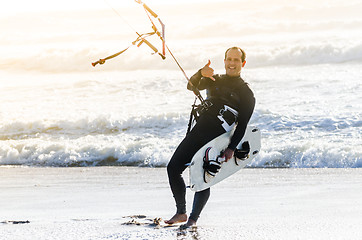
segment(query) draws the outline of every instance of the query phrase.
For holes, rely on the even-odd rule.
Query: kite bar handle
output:
[[[106,60],[104,59],[100,59],[97,61],[92,63],[93,68],[94,67],[98,64],[104,64]]]
[[[138,47],[143,43],[144,43],[150,47],[154,52],[154,53],[158,53],[162,58],[164,60],[166,58],[163,54],[159,53],[157,48],[152,45],[149,41],[144,38],[142,38],[141,42],[136,46]]]
[[[158,18],[158,15],[154,12],[144,3],[140,0],[136,0],[134,1],[142,5],[154,18]]]
[[[150,9],[147,5],[143,3],[143,7],[155,18],[158,18],[158,15]]]

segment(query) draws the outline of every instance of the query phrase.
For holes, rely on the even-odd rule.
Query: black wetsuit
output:
[[[245,83],[241,77],[231,77],[227,75],[214,75],[215,81],[208,78],[202,77],[200,69],[196,74],[191,77],[191,81],[194,87],[200,90],[207,89],[207,101],[211,102],[212,106],[200,116],[196,124],[179,145],[173,155],[167,167],[170,186],[176,202],[177,213],[186,213],[186,202],[185,198],[186,190],[186,186],[182,177],[182,172],[187,168],[186,164],[191,162],[192,158],[197,151],[208,142],[227,131],[221,125],[222,121],[217,117],[221,109],[226,105],[234,109],[238,112],[237,121],[237,126],[228,146],[229,149],[235,150],[236,146],[241,140],[245,133],[246,128],[254,109],[255,103],[255,98],[247,83]],[[197,221],[199,216],[209,197],[210,193],[210,187],[208,189],[195,193],[193,207],[190,219]],[[188,84],[187,89],[192,90],[191,84]]]

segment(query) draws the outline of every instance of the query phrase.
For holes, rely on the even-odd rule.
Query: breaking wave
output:
[[[162,167],[166,166],[173,152],[185,134],[188,119],[177,114],[167,114],[169,115],[148,116],[123,120],[111,121],[103,116],[93,120],[82,119],[75,122],[64,121],[48,124],[38,122],[24,123],[14,123],[0,128],[0,165],[54,166],[58,167],[81,166],[135,166]],[[262,150],[249,167],[331,167],[335,168],[352,167],[362,167],[362,149],[357,147],[355,143],[349,145],[341,144],[340,139],[333,136],[343,134],[343,129],[349,129],[354,128],[357,133],[362,126],[361,120],[355,118],[355,121],[339,119],[319,119],[315,121],[299,121],[295,119],[287,119],[276,115],[272,116],[264,113],[256,112],[251,121],[262,130]],[[319,136],[315,136],[316,132]]]

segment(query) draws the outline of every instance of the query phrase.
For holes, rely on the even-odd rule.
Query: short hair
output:
[[[233,47],[232,47],[226,50],[225,55],[225,59],[226,59],[228,51],[233,49],[235,50],[239,50],[242,54],[241,59],[243,63],[246,59],[246,55],[244,50],[243,50],[239,47],[235,47],[237,46]]]

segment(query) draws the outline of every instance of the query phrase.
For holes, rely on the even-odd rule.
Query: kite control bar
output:
[[[157,48],[151,44],[147,39],[146,41],[146,37],[148,37],[156,33],[157,32],[153,32],[144,34],[140,34],[137,32],[136,32],[138,36],[136,40],[132,42],[132,45],[136,45],[137,43],[137,47],[139,47],[144,43],[151,48],[154,52],[153,54],[157,53],[164,59],[166,58],[164,54],[159,53]],[[92,63],[93,68],[94,67],[98,64],[104,64],[106,61],[107,60],[114,58],[126,51],[131,45],[125,49],[119,52],[102,59],[100,59],[97,61]]]
[[[140,0],[136,0],[134,1],[142,5],[145,10],[148,17],[152,25],[153,32],[142,34],[136,33],[138,36],[136,40],[132,42],[132,45],[136,45],[137,43],[137,47],[139,47],[144,43],[154,51],[154,53],[152,54],[158,53],[164,61],[166,53],[165,36],[165,26],[161,20],[155,12],[150,9],[147,5]],[[153,35],[155,34],[159,37],[162,42],[162,53],[160,53],[156,47],[149,42],[149,41],[145,38]],[[98,64],[103,64],[108,60],[118,56],[119,55],[126,51],[130,46],[125,49],[119,52],[102,59],[100,59],[97,61],[92,63],[93,68],[94,67]],[[162,28],[162,32],[160,32],[157,28],[150,15],[158,20]]]
[[[156,34],[158,35],[162,42],[162,55],[165,56],[166,54],[165,37],[165,24],[163,24],[163,23],[156,13],[150,9],[147,5],[140,0],[135,0],[135,1],[143,6],[148,16],[151,23],[152,23],[152,27]],[[148,14],[148,13],[152,15],[152,17],[153,17],[158,20],[162,28],[162,33],[159,32],[156,26],[151,18]]]
[[[155,52],[152,54],[158,53],[164,60],[166,53],[166,48],[180,69],[183,73],[186,79],[191,86],[193,92],[203,105],[205,102],[199,91],[192,83],[185,72],[182,67],[177,60],[168,47],[165,42],[165,25],[154,11],[153,11],[144,3],[140,0],[135,0],[135,2],[143,6],[144,9],[152,25],[152,32],[143,34],[140,34],[136,31],[135,31],[138,36],[136,40],[132,42],[132,44],[125,49],[119,52],[97,61],[92,63],[93,68],[98,64],[104,64],[108,60],[118,56],[124,52],[130,47],[137,44],[137,47],[139,47],[144,43]],[[146,39],[146,38],[155,34],[156,34],[162,42],[162,53],[158,51],[159,50]],[[152,19],[151,16],[159,21],[162,28],[161,32],[157,29],[156,25]],[[122,18],[122,17],[117,11],[113,9],[118,15]]]

